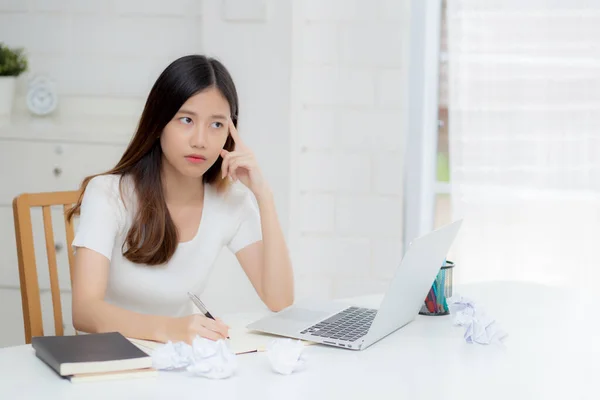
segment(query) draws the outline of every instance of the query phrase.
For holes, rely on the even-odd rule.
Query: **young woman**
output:
[[[263,302],[273,311],[281,310],[293,303],[293,273],[287,249],[277,216],[271,191],[259,169],[253,153],[242,141],[236,129],[239,112],[237,93],[230,74],[219,61],[199,55],[190,55],[176,60],[163,71],[151,90],[134,136],[118,164],[106,173],[86,178],[82,184],[83,195],[67,217],[80,216],[73,247],[76,251],[72,292],[73,324],[78,331],[93,332],[120,331],[124,336],[161,341],[192,341],[196,334],[214,340],[228,336],[228,327],[220,320],[213,320],[195,312],[186,293],[201,293],[219,252],[225,246],[233,252]],[[254,204],[250,192],[254,195],[258,208]]]

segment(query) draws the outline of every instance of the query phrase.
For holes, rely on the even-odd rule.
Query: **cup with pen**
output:
[[[447,298],[452,297],[453,269],[455,264],[451,261],[445,260],[433,283],[421,308],[419,314],[432,316],[437,315],[445,315],[449,314],[449,310],[447,302]]]

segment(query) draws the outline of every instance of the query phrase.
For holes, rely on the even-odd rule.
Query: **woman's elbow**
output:
[[[93,314],[90,307],[85,306],[81,306],[75,307],[74,305],[72,312],[72,323],[75,330],[79,332],[92,333],[101,333],[101,328],[98,324],[94,322]]]
[[[73,312],[72,319],[73,328],[77,331],[80,332],[93,333],[95,332],[90,332],[89,325],[85,323],[85,321],[80,314],[80,313]]]
[[[274,312],[278,312],[292,305],[294,301],[294,296],[295,295],[291,294],[290,295],[283,297],[285,298],[278,299],[274,299],[266,302],[266,304],[270,311]]]

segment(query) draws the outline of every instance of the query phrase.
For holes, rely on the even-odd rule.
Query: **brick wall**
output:
[[[298,125],[293,127],[296,136],[292,171],[295,179],[292,213],[293,241],[293,254],[297,272],[300,295],[314,294],[329,297],[343,297],[375,292],[383,290],[401,256],[402,234],[403,109],[405,104],[402,95],[405,82],[408,2],[404,1],[310,1],[298,2],[296,21],[297,42],[294,66],[296,73],[295,109]]]

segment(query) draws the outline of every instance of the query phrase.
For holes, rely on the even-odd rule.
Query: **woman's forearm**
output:
[[[269,189],[257,197],[257,200],[260,212],[263,241],[264,262],[261,285],[263,294],[263,300],[270,309],[274,311],[278,311],[292,304],[294,300],[294,283],[292,266],[284,236],[279,222],[275,207],[273,196]]]
[[[164,342],[168,341],[167,328],[171,318],[162,316],[148,315],[134,312],[115,306],[104,301],[94,300],[73,308],[73,324],[75,329],[79,331],[88,333],[119,332],[126,337]]]

